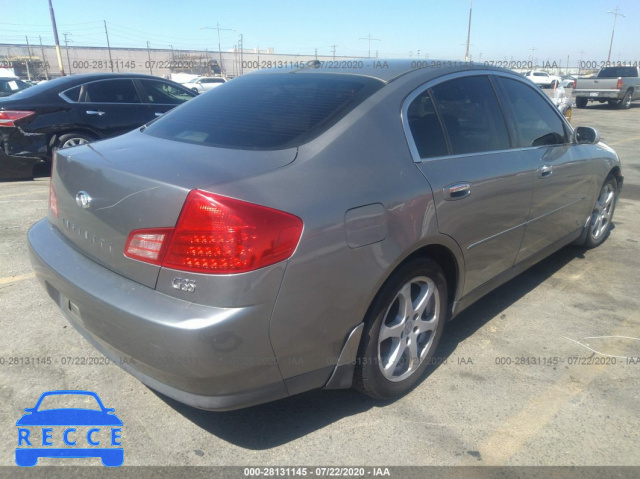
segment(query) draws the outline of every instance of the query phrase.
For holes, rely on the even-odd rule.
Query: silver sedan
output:
[[[316,388],[355,388],[377,398],[391,398],[411,390],[437,358],[437,347],[447,322],[478,299],[546,256],[572,242],[588,249],[600,245],[610,233],[614,209],[623,181],[619,159],[589,126],[573,129],[539,88],[528,80],[508,70],[451,62],[374,61],[313,62],[299,69],[262,71],[245,75],[183,105],[150,124],[117,138],[58,151],[53,166],[48,217],[33,225],[28,236],[33,266],[45,289],[79,333],[102,352],[150,387],[182,402],[202,409],[225,410],[265,402]]]

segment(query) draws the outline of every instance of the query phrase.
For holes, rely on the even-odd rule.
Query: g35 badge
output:
[[[173,288],[192,293],[196,290],[196,283],[194,280],[184,279],[179,277],[173,278],[172,284]]]

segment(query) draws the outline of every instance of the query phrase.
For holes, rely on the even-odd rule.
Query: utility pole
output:
[[[57,29],[54,12],[51,0],[48,0],[50,13],[51,18],[55,44],[57,56],[60,72],[62,76],[65,76],[62,60]]]
[[[223,62],[221,52],[221,48],[220,31],[237,31],[234,29],[224,28],[220,28],[219,24],[220,23],[216,22],[216,27],[200,27],[200,29],[213,29],[217,30],[218,44],[219,60],[219,64],[221,71],[221,73],[226,71],[223,68]]]
[[[69,57],[68,42],[69,41],[67,37],[69,35],[73,35],[70,33],[63,33],[64,37],[65,35],[65,41],[64,39],[65,44],[65,48],[68,61],[69,71],[70,76],[72,73],[71,69],[71,65]]]
[[[336,50],[337,45],[333,44],[335,45],[330,45],[332,46],[333,60],[335,60]]]
[[[533,65],[534,59],[534,52],[537,51],[538,51],[538,49],[534,47],[532,47],[531,50],[532,54],[531,52],[531,59]]]
[[[243,42],[243,34],[240,34],[239,48],[240,50],[240,74],[241,76],[244,72],[243,71],[243,51],[244,47]]]
[[[152,66],[150,54],[150,43],[149,41],[145,42],[147,43],[148,59],[149,63],[150,74],[153,75],[152,70]]]
[[[45,76],[46,80],[49,80],[49,77],[47,64],[45,56],[43,47],[42,42],[41,36],[39,36],[39,39],[41,48],[42,62],[44,66],[45,70]]]
[[[32,62],[30,45],[29,46],[28,36],[25,36],[28,49],[28,60],[26,63],[27,70],[28,80],[31,80],[31,76],[30,72],[29,63],[31,63]]]
[[[614,14],[614,21],[611,38],[609,50],[607,59],[607,63],[609,63],[610,59],[613,41],[614,37],[615,29],[617,18],[619,16],[623,16],[621,17],[626,18],[626,16],[620,13],[617,12],[619,12],[619,8],[617,5],[615,11],[607,11],[607,14]]]
[[[471,0],[470,7],[469,15],[468,28],[468,33],[466,45],[465,59],[465,63],[470,61],[469,51],[470,45],[470,32],[471,28],[472,12],[472,0]]]
[[[107,27],[106,22],[106,20],[103,20],[104,24],[106,37],[108,49],[109,56],[111,69],[112,73],[114,71],[113,66],[113,62],[111,52],[109,39]]]
[[[370,34],[369,33],[368,37],[358,38],[361,40],[368,40],[368,58],[371,58],[371,41],[381,41],[381,40],[376,38],[372,38]]]
[[[317,60],[317,48],[315,48],[315,60]]]

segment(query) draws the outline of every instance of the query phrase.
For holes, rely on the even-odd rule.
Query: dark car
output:
[[[58,78],[35,86],[5,98],[0,98],[0,179],[28,178],[32,176],[33,165],[40,160],[49,161],[53,148],[64,148],[119,135],[142,125],[195,96],[194,92],[176,83],[153,76],[138,74],[118,74],[106,73],[77,75]]]
[[[23,81],[13,77],[0,77],[0,97],[4,97],[12,95],[20,91],[24,90],[33,86],[33,83]]]
[[[591,249],[607,239],[623,178],[618,157],[589,126],[573,128],[544,93],[530,81],[508,70],[458,62],[372,60],[320,64],[292,71],[263,70],[238,77],[172,111],[150,124],[114,139],[55,152],[48,217],[35,224],[29,232],[31,259],[37,277],[65,316],[90,343],[149,386],[174,399],[203,409],[232,409],[315,389],[352,387],[378,398],[394,398],[415,386],[433,363],[445,323],[490,291],[563,246],[575,242]]]

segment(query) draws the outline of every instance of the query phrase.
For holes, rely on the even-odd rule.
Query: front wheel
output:
[[[618,185],[615,177],[609,176],[604,183],[594,206],[588,226],[588,231],[583,246],[589,249],[597,247],[605,241],[609,235],[611,229],[613,216],[617,200],[618,190]]]
[[[586,107],[588,102],[587,98],[581,97],[576,97],[576,107],[579,108],[584,108]]]
[[[400,267],[387,281],[374,301],[365,320],[365,326],[354,378],[354,387],[365,394],[380,399],[387,399],[402,395],[412,388],[421,378],[430,364],[441,337],[447,317],[447,287],[446,280],[439,265],[431,259],[417,258]]]

